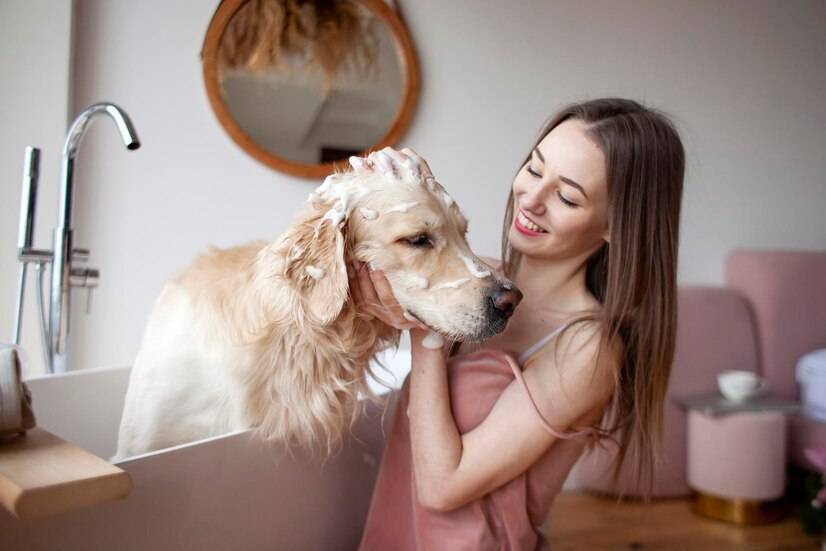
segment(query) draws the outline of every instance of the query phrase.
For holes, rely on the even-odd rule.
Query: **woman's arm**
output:
[[[419,501],[428,508],[439,511],[450,511],[486,494],[514,478],[534,464],[557,439],[546,430],[517,381],[508,385],[482,423],[467,433],[460,435],[451,414],[445,362],[441,355],[421,346],[422,331],[412,330],[413,358],[410,385],[410,425],[414,470]],[[582,417],[606,404],[613,388],[610,375],[594,373],[594,356],[598,339],[592,333],[591,337],[565,335],[557,343],[564,349],[570,343],[570,352],[559,360],[565,364],[564,372],[553,364],[553,347],[522,373],[538,406],[552,426],[563,430],[576,424]]]

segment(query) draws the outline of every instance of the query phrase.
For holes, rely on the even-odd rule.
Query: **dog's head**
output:
[[[513,284],[484,263],[470,250],[465,237],[468,224],[457,205],[440,184],[431,179],[425,181],[414,170],[402,170],[400,174],[392,176],[378,172],[366,173],[347,172],[331,175],[308,199],[308,209],[278,244],[280,256],[285,259],[282,272],[300,292],[309,310],[321,323],[326,324],[336,319],[349,297],[346,265],[355,258],[385,272],[395,296],[408,315],[421,321],[435,331],[457,340],[482,340],[502,331],[521,296]]]

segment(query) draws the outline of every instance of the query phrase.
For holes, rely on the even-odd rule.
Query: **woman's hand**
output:
[[[390,147],[386,147],[381,150],[372,152],[366,157],[350,157],[349,162],[353,169],[358,173],[369,173],[377,170],[390,177],[398,177],[403,169],[411,170],[414,175],[427,184],[434,179],[432,172],[426,161],[410,148],[404,148],[400,150],[396,150]]]
[[[366,264],[357,261],[348,270],[350,291],[358,309],[379,319],[388,325],[400,330],[416,330],[427,331],[427,326],[417,320],[405,312],[393,294],[392,288],[383,272],[378,270],[370,270]]]

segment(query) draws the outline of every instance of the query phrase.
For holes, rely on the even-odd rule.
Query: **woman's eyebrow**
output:
[[[578,189],[587,200],[589,198],[588,197],[583,187],[574,181],[566,177],[560,175],[559,178],[564,182]]]
[[[578,189],[586,199],[589,199],[584,189],[581,185],[574,181],[564,176],[560,175],[559,179],[568,184]],[[544,165],[545,162],[545,158],[536,146],[533,151]]]

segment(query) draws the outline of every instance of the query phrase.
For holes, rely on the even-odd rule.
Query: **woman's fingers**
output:
[[[382,305],[394,316],[404,319],[403,314],[403,310],[396,300],[389,283],[382,271],[370,271],[369,276],[377,296]]]
[[[350,157],[350,163],[357,172],[377,170],[390,177],[398,178],[405,172],[410,172],[413,176],[426,182],[433,179],[432,171],[426,161],[414,151],[408,148],[397,150],[388,146],[378,151],[371,152],[366,159],[358,157]]]
[[[358,269],[356,274],[359,291],[361,298],[363,307],[370,312],[375,314],[375,309],[382,307],[380,300],[370,279],[368,268],[365,264],[361,264]]]
[[[418,176],[418,167],[415,166],[415,162],[403,153],[390,147],[386,147],[380,151],[390,158],[393,164],[396,175],[399,174],[403,167],[408,170],[412,170]]]
[[[423,179],[430,175],[429,170],[426,165],[423,166],[419,159],[409,155],[404,150],[400,151],[387,147],[381,151],[383,151],[392,158],[394,165],[398,167],[397,171],[403,169],[410,172],[414,178]],[[408,149],[407,151],[412,151]]]
[[[384,174],[389,176],[396,177],[399,173],[397,169],[394,165],[393,158],[384,150],[371,152],[368,158],[373,164],[376,167]]]
[[[359,282],[356,274],[357,270],[356,266],[352,265],[347,267],[348,277],[348,282],[350,293],[354,302],[360,310],[363,306],[363,299],[361,295]]]
[[[421,174],[423,178],[429,177],[433,176],[432,172],[427,162],[417,153],[413,150],[409,148],[404,148],[400,151],[409,157],[419,168]]]
[[[432,172],[426,161],[412,149],[408,148],[397,150],[390,147],[386,147],[381,150],[372,152],[366,157],[350,156],[349,163],[356,173],[367,173],[378,170],[389,176],[398,177],[403,169],[409,170],[417,177],[424,179],[433,178]]]
[[[372,172],[373,168],[372,162],[368,158],[355,156],[351,156],[348,160],[350,165],[356,173],[367,173]]]
[[[381,271],[372,271],[363,264],[356,262],[348,272],[348,277],[351,295],[359,310],[366,312],[387,324],[401,330],[416,328],[426,328],[425,325],[404,315],[404,310],[395,298],[389,282]]]
[[[392,288],[386,277],[382,271],[370,271],[370,277],[378,297],[381,302],[395,320],[398,325],[403,325],[407,329],[415,327],[422,328],[428,328],[417,320],[408,318],[405,314],[405,310],[401,306],[395,298]]]
[[[386,175],[397,178],[406,173],[410,173],[417,178],[421,178],[421,170],[417,161],[404,153],[390,147],[386,147],[381,150],[372,152],[368,158]]]

